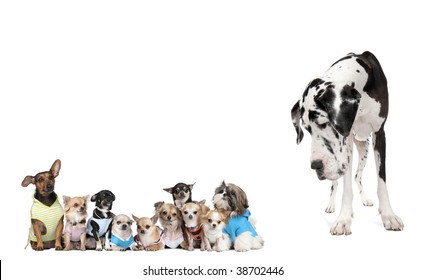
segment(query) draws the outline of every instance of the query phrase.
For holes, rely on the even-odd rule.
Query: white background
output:
[[[13,1],[3,1],[0,5],[0,112],[1,121],[0,164],[2,183],[0,257],[2,261],[2,279],[45,278],[72,279],[97,277],[141,279],[144,267],[181,267],[226,268],[235,270],[239,266],[276,266],[285,268],[285,279],[420,279],[425,276],[423,255],[425,250],[425,195],[422,134],[425,96],[424,87],[425,44],[424,35],[425,18],[420,5],[415,2],[376,4],[370,1]],[[91,195],[102,189],[110,189],[117,196],[112,212],[151,217],[154,203],[161,200],[171,202],[171,196],[162,190],[179,182],[196,183],[192,198],[211,200],[215,188],[224,180],[238,184],[247,192],[252,213],[257,219],[257,229],[267,242],[262,250],[245,253],[228,252],[214,253],[173,250],[152,253],[142,252],[65,252],[24,250],[30,223],[29,212],[34,187],[23,188],[19,185],[25,176],[49,169],[56,157],[62,160],[62,169],[56,183],[56,191],[61,196]],[[330,182],[319,182],[309,167],[310,140],[308,134],[298,147],[289,112],[311,78],[322,74],[335,61],[349,52],[361,53],[366,50],[373,52],[379,59],[387,77],[390,95],[390,113],[387,124],[387,179],[392,205],[407,227],[401,232],[388,232],[383,229],[377,210],[376,182],[373,156],[368,161],[364,178],[365,189],[376,205],[370,208],[363,207],[355,189],[353,235],[336,237],[329,235],[329,229],[337,214],[326,214],[324,210],[328,200]]]

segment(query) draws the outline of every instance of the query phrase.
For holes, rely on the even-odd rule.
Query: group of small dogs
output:
[[[106,250],[122,251],[131,250],[157,251],[167,248],[180,248],[192,251],[196,248],[203,250],[220,252],[232,249],[239,252],[262,248],[264,243],[263,239],[255,230],[254,222],[248,209],[249,205],[246,193],[236,185],[223,182],[215,191],[213,198],[214,209],[210,209],[204,201],[192,201],[192,194],[193,184],[178,183],[174,187],[163,189],[173,196],[173,203],[166,203],[162,201],[154,203],[154,215],[150,217],[139,217],[132,215],[133,220],[129,216],[122,214],[116,215],[111,212],[115,196],[110,190],[103,190],[91,196],[73,197],[63,196],[63,209],[55,190],[55,179],[59,174],[61,166],[61,160],[56,160],[49,171],[41,172],[33,176],[26,176],[22,183],[23,188],[33,183],[36,187],[33,199],[33,204],[31,210],[31,226],[29,236],[29,243],[33,249],[39,251],[52,248],[59,250],[83,250],[90,249],[99,251]],[[90,201],[95,203],[93,214],[90,218],[87,209]],[[133,235],[132,224],[136,222],[137,232]]]

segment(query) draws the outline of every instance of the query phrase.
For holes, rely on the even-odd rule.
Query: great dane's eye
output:
[[[318,124],[318,127],[321,129],[325,129],[327,127],[328,123],[324,123],[322,124]]]

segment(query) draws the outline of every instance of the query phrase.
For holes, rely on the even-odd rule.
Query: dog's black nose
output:
[[[53,191],[54,187],[54,186],[50,184],[46,186],[46,191],[51,192],[49,191]]]
[[[218,225],[214,224],[212,226],[213,228],[217,228],[215,227]]]
[[[320,160],[313,160],[315,161],[311,162],[311,168],[315,170],[319,170],[323,169],[324,166],[322,161]]]

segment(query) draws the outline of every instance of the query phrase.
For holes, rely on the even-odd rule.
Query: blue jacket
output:
[[[253,237],[257,236],[257,234],[254,228],[250,222],[249,223],[249,218],[251,214],[249,210],[245,210],[247,211],[243,214],[239,216],[235,216],[231,218],[226,226],[223,230],[223,232],[229,235],[232,242],[234,242],[236,237],[242,233],[247,231],[251,232],[251,233]]]

